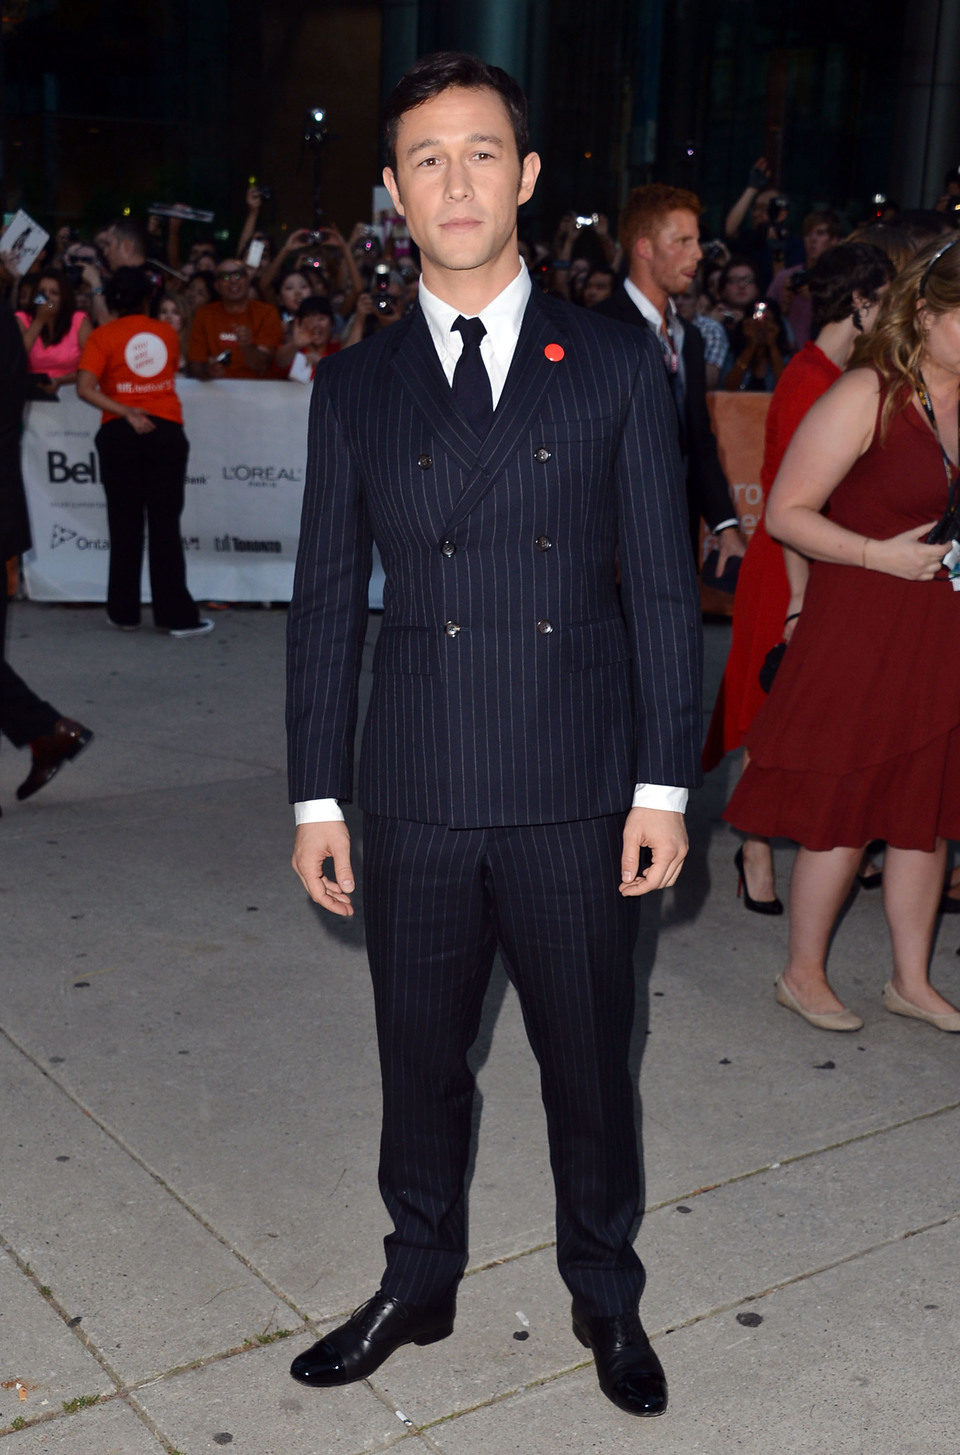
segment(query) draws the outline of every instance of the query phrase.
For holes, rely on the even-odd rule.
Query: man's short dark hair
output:
[[[107,227],[113,231],[119,241],[124,239],[146,256],[147,246],[147,233],[140,222],[130,217],[121,217],[112,221]]]
[[[105,283],[104,288],[105,302],[108,309],[119,317],[145,312],[147,302],[151,293],[151,284],[145,268],[140,267],[122,266],[117,269]]]
[[[385,105],[382,117],[387,166],[396,174],[396,141],[400,120],[406,113],[450,88],[489,89],[495,92],[503,102],[511,123],[521,163],[530,150],[528,112],[526,97],[517,82],[502,69],[467,53],[456,51],[440,51],[423,57],[410,68],[395,86]]]
[[[843,236],[843,230],[839,215],[831,208],[822,208],[813,210],[804,217],[802,225],[802,236],[805,237],[819,226],[827,227],[832,238],[838,239]]]

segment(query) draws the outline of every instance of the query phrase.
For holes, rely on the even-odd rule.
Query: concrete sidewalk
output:
[[[380,1089],[361,925],[320,920],[288,869],[292,831],[282,768],[283,612],[217,612],[215,634],[192,641],[108,631],[101,609],[18,604],[11,610],[9,659],[36,689],[97,733],[89,749],[28,803],[14,800],[29,759],[5,747],[0,759],[0,910],[2,914],[0,1272],[0,1455],[198,1455],[230,1446],[239,1455],[350,1455],[398,1446],[410,1455],[575,1455],[623,1451],[957,1455],[960,1423],[960,1040],[884,1013],[878,999],[889,961],[879,895],[860,892],[845,915],[832,957],[833,982],[867,1024],[852,1037],[820,1034],[774,1004],[771,984],[783,961],[787,923],[746,914],[734,896],[733,839],[720,821],[728,770],[718,769],[691,808],[692,857],[677,888],[648,906],[638,965],[647,1212],[636,1244],[650,1271],[642,1314],[670,1378],[671,1407],[662,1421],[633,1421],[606,1401],[570,1328],[568,1299],[554,1267],[552,1188],[537,1080],[513,993],[501,976],[492,987],[477,1057],[483,1109],[471,1199],[471,1261],[453,1337],[431,1348],[401,1350],[367,1383],[337,1391],[306,1391],[286,1374],[291,1357],[375,1290],[386,1223],[375,1189]],[[948,996],[960,997],[959,920],[942,920],[933,978]],[[721,672],[728,628],[707,628],[710,682]],[[777,855],[785,892],[790,852]]]

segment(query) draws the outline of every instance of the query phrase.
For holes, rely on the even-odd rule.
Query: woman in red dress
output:
[[[768,701],[746,737],[750,760],[724,816],[739,829],[768,837],[785,836],[800,842],[791,883],[789,960],[776,985],[778,1001],[823,1030],[859,1030],[862,1020],[844,1007],[827,982],[825,964],[830,935],[869,839],[887,841],[882,898],[892,941],[892,974],[882,993],[886,1010],[925,1021],[941,1030],[960,1032],[960,1012],[929,984],[928,965],[948,839],[960,837],[960,678],[954,669],[960,602],[942,562],[948,548],[925,539],[946,511],[959,462],[958,391],[960,384],[960,235],[926,247],[889,287],[874,334],[863,341],[858,361],[806,415],[787,451],[766,507],[768,531],[812,561],[802,613]]]
[[[820,259],[808,278],[816,336],[789,363],[773,396],[767,418],[761,486],[766,500],[790,440],[804,415],[839,376],[851,356],[857,337],[871,329],[879,312],[879,300],[894,271],[880,249],[860,242],[839,244]],[[788,640],[802,605],[807,563],[771,538],[761,517],[742,562],[734,602],[731,647],[703,753],[704,771],[712,769],[727,752],[741,747],[751,723],[767,697],[758,680],[767,653],[781,640]],[[783,912],[775,893],[773,863],[768,840],[748,834],[736,857],[748,907],[769,915]],[[788,578],[785,555],[790,565],[791,582]]]

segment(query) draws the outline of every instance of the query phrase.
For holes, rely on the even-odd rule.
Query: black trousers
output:
[[[529,1040],[539,1064],[557,1201],[557,1258],[561,1275],[580,1304],[591,1314],[614,1314],[637,1308],[645,1273],[628,1239],[639,1205],[639,1173],[628,1053],[634,1005],[633,955],[640,905],[618,895],[623,815],[546,826],[456,830],[367,815],[364,830],[365,920],[375,999],[383,1088],[380,1188],[395,1229],[385,1240],[384,1292],[410,1303],[433,1303],[453,1288],[467,1263],[465,1177],[469,1153],[474,1083],[466,1055],[478,1033],[482,1004],[498,945],[517,991]]]
[[[154,431],[140,436],[123,418],[103,424],[96,437],[103,487],[106,495],[108,523],[111,541],[107,609],[110,620],[119,625],[137,625],[140,620],[140,580],[146,522],[153,617],[156,626],[167,630],[195,627],[199,619],[195,604],[187,589],[179,520],[184,505],[184,483],[189,447],[181,425],[152,416]]]
[[[0,731],[19,749],[37,738],[52,732],[61,715],[51,704],[40,699],[13,670],[5,660],[5,639],[8,602],[5,578],[0,584]]]

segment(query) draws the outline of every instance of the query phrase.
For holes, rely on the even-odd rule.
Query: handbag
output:
[[[954,540],[960,539],[960,476],[951,483],[946,510],[925,538],[927,544],[947,544]]]
[[[766,655],[758,675],[759,683],[764,692],[769,693],[772,687],[774,679],[787,649],[786,641],[779,641]]]

